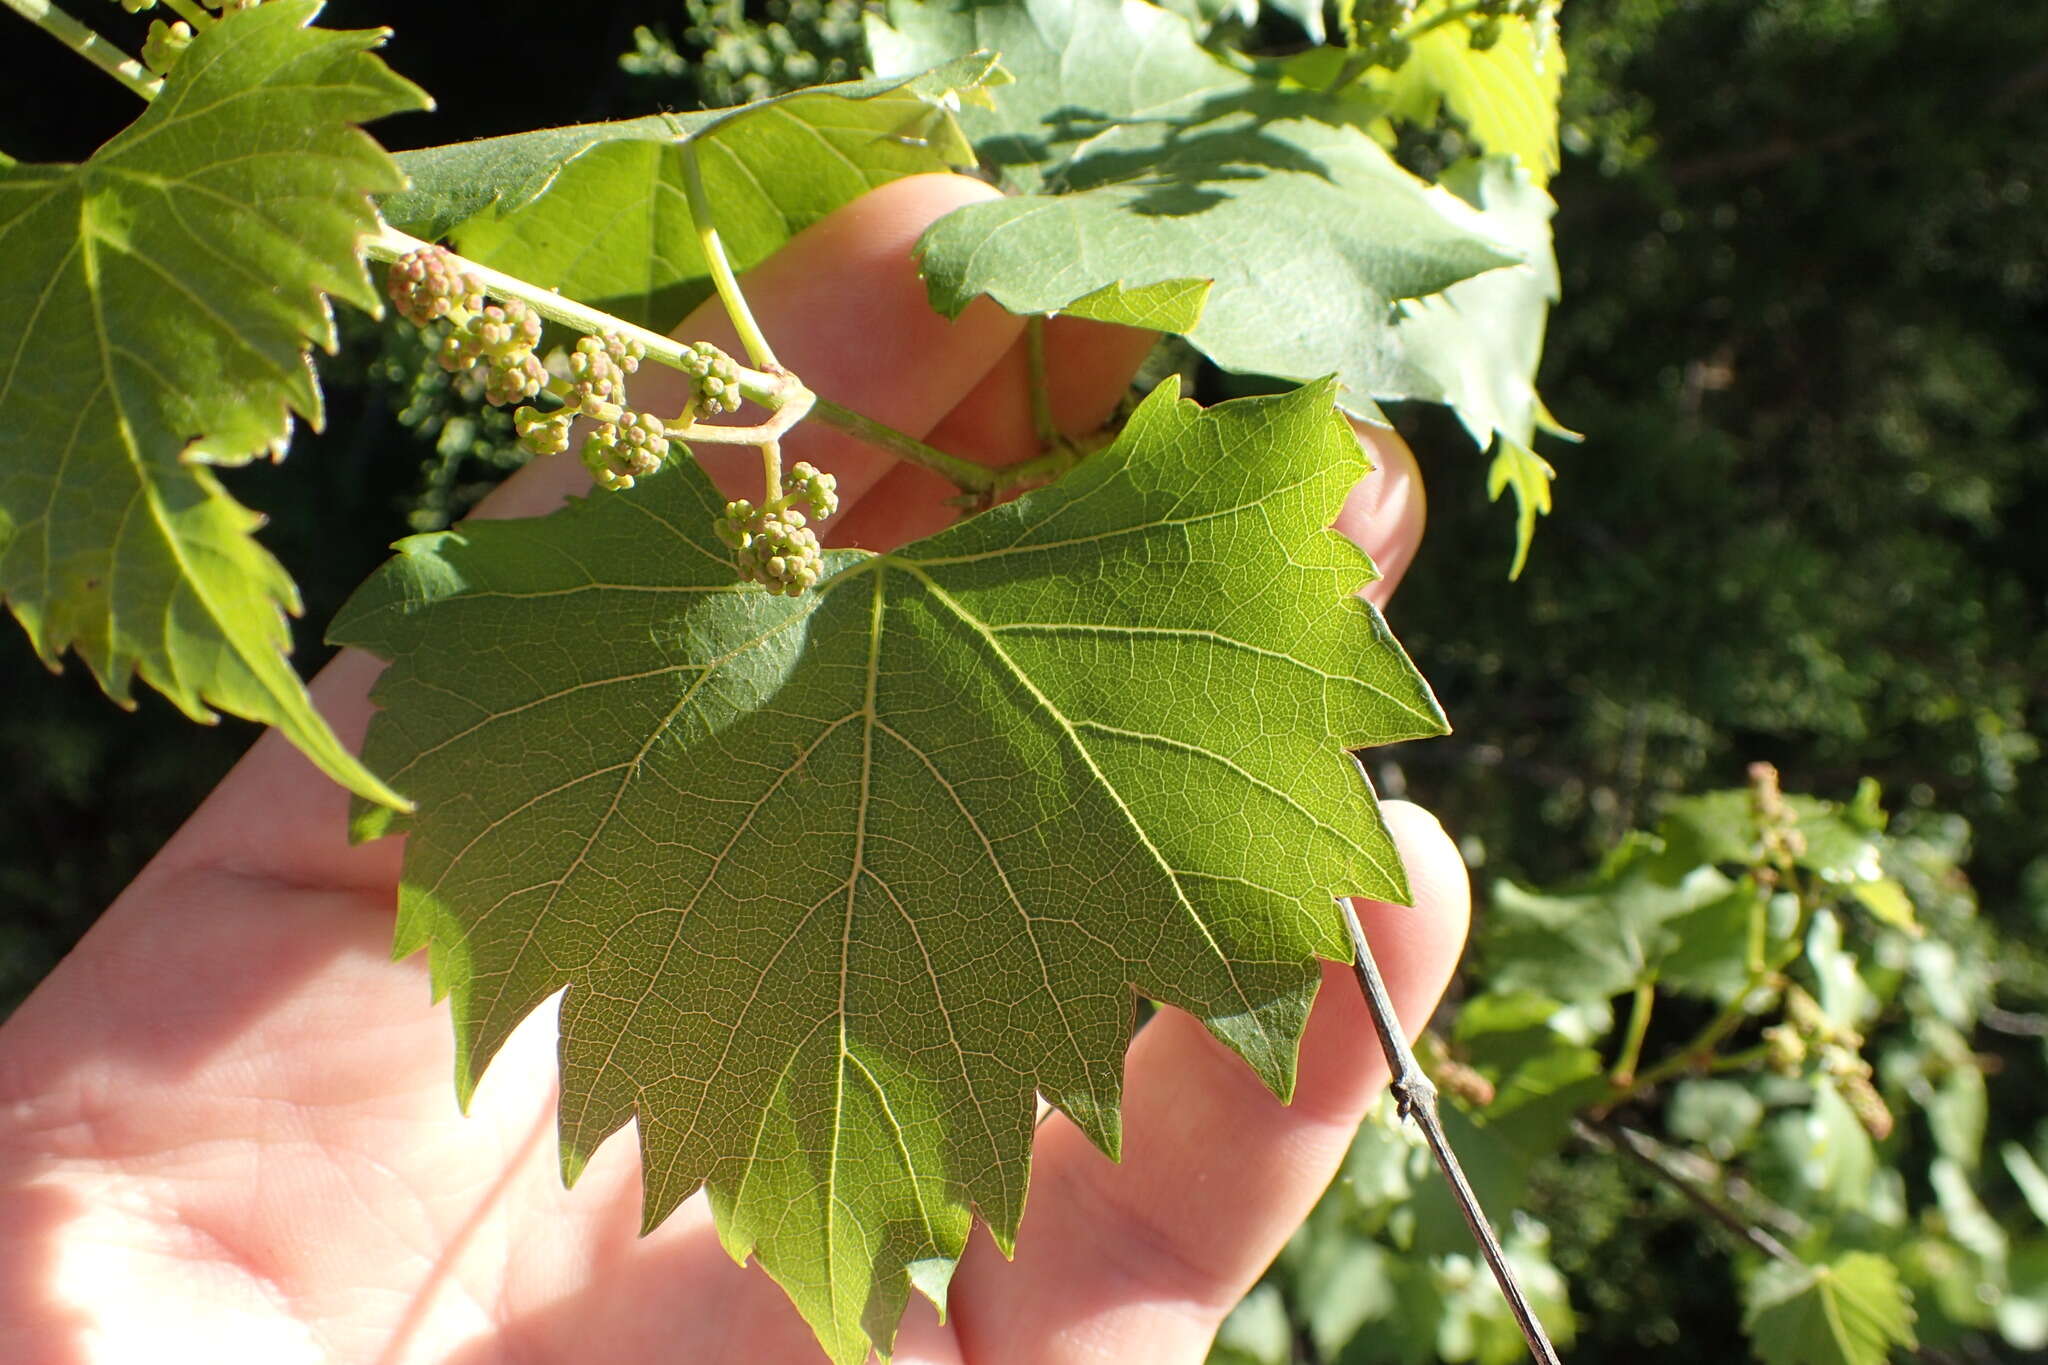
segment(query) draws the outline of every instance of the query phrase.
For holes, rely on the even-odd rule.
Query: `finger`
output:
[[[1044,326],[1047,398],[1054,428],[1069,439],[1091,435],[1109,420],[1158,336],[1153,332],[1071,318],[1052,318]],[[939,449],[997,468],[1016,463],[1040,453],[1032,406],[1027,343],[1022,336],[976,386],[925,438]],[[946,480],[917,466],[901,464],[889,471],[863,505],[840,514],[831,542],[884,550],[944,528],[960,515],[949,503],[957,492]]]
[[[907,177],[872,192],[802,232],[749,277],[749,296],[765,329],[788,338],[783,358],[820,392],[842,394],[881,419],[921,436],[961,402],[1018,337],[1022,322],[985,303],[949,323],[930,310],[909,249],[926,225],[960,205],[995,193],[985,185],[958,176]],[[348,797],[273,731],[261,739],[151,865],[156,876],[204,863],[305,885],[381,888],[386,898],[398,871],[395,840],[350,847],[343,837]],[[589,485],[588,475],[573,455],[535,461],[486,499],[477,516],[541,516]],[[357,651],[345,651],[312,683],[312,699],[347,744],[358,745],[371,713],[367,693],[382,665]],[[811,423],[790,444],[791,455],[844,471],[842,486],[875,482],[889,460]],[[652,406],[669,374],[665,367],[647,367],[635,379],[634,400]],[[712,303],[684,325],[730,339]],[[758,471],[758,456],[748,449],[742,456]]]
[[[1371,556],[1382,577],[1366,587],[1363,596],[1383,609],[1418,552],[1426,524],[1426,501],[1419,467],[1407,443],[1391,428],[1370,426],[1355,419],[1351,423],[1375,468],[1351,492],[1333,524]]]
[[[1369,1102],[1387,1081],[1386,1065],[1349,968],[1329,965],[1304,1038],[1295,1101],[1281,1106],[1246,1067],[1188,1015],[1166,1008],[1136,1039],[1128,1062],[1124,1161],[1113,1165],[1060,1115],[1042,1125],[1016,1262],[1006,1266],[986,1241],[977,1241],[954,1280],[957,1317],[969,1357],[981,1365],[1048,1365],[1108,1359],[1198,1360],[1219,1322],[1264,1269],[1327,1186]],[[1408,870],[1416,908],[1361,903],[1360,914],[1406,1030],[1417,1032],[1443,993],[1463,944],[1470,894],[1458,851],[1432,818],[1415,806],[1391,801],[1383,808]]]

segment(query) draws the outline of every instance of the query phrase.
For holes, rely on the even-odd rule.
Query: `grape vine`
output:
[[[465,1094],[513,1025],[563,985],[565,1175],[629,1117],[640,1120],[650,1222],[708,1187],[727,1238],[782,1282],[836,1360],[887,1349],[908,1292],[958,1259],[974,1212],[1006,1247],[1016,1235],[1037,1095],[1114,1155],[1133,991],[1193,1012],[1285,1097],[1320,959],[1356,959],[1404,1099],[1470,1200],[1346,897],[1406,898],[1393,844],[1346,751],[1441,731],[1435,699],[1358,589],[1377,571],[1325,528],[1365,466],[1344,413],[1377,422],[1382,398],[1450,403],[1530,508],[1544,495],[1532,374],[1550,296],[1545,165],[1506,154],[1430,185],[1391,158],[1373,120],[1420,118],[1400,81],[1429,35],[1453,31],[1473,61],[1509,46],[1532,89],[1560,59],[1543,3],[1345,8],[1333,75],[1219,54],[1187,20],[1131,0],[1034,0],[960,15],[899,2],[869,25],[878,76],[721,111],[545,131],[388,157],[359,125],[421,99],[369,54],[383,36],[319,30],[313,0],[167,0],[132,59],[40,0],[5,1],[151,102],[133,128],[79,168],[0,164],[0,231],[40,231],[50,245],[0,298],[24,335],[65,326],[42,303],[61,292],[139,355],[199,333],[249,350],[267,388],[234,383],[199,358],[138,378],[106,360],[104,425],[0,484],[8,597],[50,658],[76,640],[96,669],[278,724],[359,796],[358,835],[408,830],[398,946],[428,949],[453,1005]],[[282,454],[291,414],[322,420],[307,346],[333,343],[325,296],[372,308],[371,261],[396,312],[431,333],[434,362],[505,409],[531,455],[577,453],[602,492],[551,517],[413,539],[331,628],[392,661],[362,761],[343,751],[279,661],[278,612],[296,602],[205,465]],[[917,247],[935,308],[951,316],[982,296],[1026,316],[1036,455],[993,469],[820,396],[780,362],[740,279],[806,224],[892,178],[981,164],[1011,192],[941,219]],[[1199,411],[1167,380],[1100,438],[1061,437],[1045,396],[1045,315],[1170,331],[1223,367],[1306,384]],[[969,520],[888,554],[825,548],[817,529],[839,510],[837,474],[782,452],[801,422],[826,424],[952,482]],[[148,501],[207,509],[206,551],[252,566],[212,583],[175,538],[139,583],[57,574],[59,559],[127,553],[115,532],[69,510],[123,470]],[[577,940],[577,924],[667,919],[691,974]],[[118,252],[152,274],[116,318],[98,260],[117,212],[153,223]],[[0,385],[0,415],[34,443],[53,442],[62,412],[18,372]],[[681,793],[724,850],[706,862],[625,837],[670,820]],[[760,496],[719,497],[691,456],[717,444],[759,452]],[[761,934],[797,961],[838,954],[836,995],[718,945]],[[748,359],[664,332],[706,296],[719,299]],[[257,244],[229,259],[140,184],[206,193],[218,237]],[[1469,1214],[1540,1358],[1555,1357],[1483,1218]],[[686,395],[672,412],[635,405],[635,378],[650,364],[681,372]],[[134,637],[153,595],[204,606],[161,643]],[[1453,62],[1426,88],[1490,142]],[[1275,217],[1313,224],[1319,257],[1305,275]],[[656,1018],[624,1027],[589,1002],[637,994]],[[1318,275],[1317,300],[1275,300],[1274,281]],[[548,598],[566,593],[589,604],[569,638]],[[1146,55],[1144,89],[1114,81],[1133,47]],[[935,1029],[955,1040],[939,1074],[924,1054]],[[593,687],[611,700],[562,713],[562,696]],[[548,830],[592,831],[572,859]],[[748,1015],[763,1000],[804,1042]],[[292,172],[243,170],[314,148]],[[527,662],[495,676],[475,649]],[[506,865],[545,895],[503,892]],[[839,896],[845,927],[811,924]],[[176,316],[189,293],[211,323]]]

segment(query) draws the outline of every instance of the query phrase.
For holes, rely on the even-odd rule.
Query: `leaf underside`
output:
[[[228,16],[196,39],[143,116],[81,165],[0,165],[0,333],[14,339],[0,354],[0,424],[12,446],[0,473],[0,591],[51,668],[74,648],[113,698],[127,705],[137,674],[194,719],[213,720],[213,708],[278,726],[325,771],[364,797],[400,801],[344,748],[317,713],[285,656],[291,642],[284,613],[300,607],[292,579],[251,535],[262,519],[230,498],[202,463],[234,464],[283,445],[294,413],[318,426],[321,402],[305,347],[335,344],[326,294],[374,311],[378,303],[355,249],[375,222],[368,196],[401,183],[391,159],[354,124],[425,104],[425,97],[369,53],[383,33],[309,30],[313,0],[285,0]]]
[[[711,292],[709,273],[685,198],[683,147],[694,146],[727,254],[741,271],[764,259],[804,227],[876,186],[901,177],[971,164],[974,156],[949,110],[988,98],[983,86],[1001,76],[990,55],[956,57],[918,74],[813,87],[743,107],[543,130],[404,153],[398,158],[413,184],[382,206],[393,225],[428,238],[449,237],[470,258],[563,293],[639,324],[665,332]]]
[[[889,555],[832,550],[822,585],[795,601],[738,584],[710,525],[722,502],[691,465],[531,522],[485,523],[410,541],[336,619],[334,637],[390,657],[366,753],[422,799],[416,818],[364,808],[358,835],[408,829],[397,951],[430,947],[436,989],[452,997],[464,1093],[519,1020],[562,986],[563,1160],[572,1179],[606,1136],[637,1119],[650,1228],[703,1185],[729,1250],[761,1260],[841,1362],[888,1347],[911,1284],[939,1299],[977,1212],[1008,1249],[1023,1206],[1036,1095],[1044,1095],[1114,1155],[1134,992],[1188,1009],[1286,1097],[1321,958],[1348,953],[1333,893],[1406,899],[1397,856],[1348,749],[1441,732],[1441,713],[1376,612],[1353,594],[1374,570],[1326,525],[1365,464],[1325,385],[1202,411],[1165,388],[1142,406],[1118,442],[1058,483]]]

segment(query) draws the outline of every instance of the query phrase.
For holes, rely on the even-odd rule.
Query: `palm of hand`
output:
[[[607,1143],[571,1192],[560,1187],[554,1138],[553,1016],[531,1018],[493,1064],[466,1117],[454,1107],[450,1031],[430,1002],[424,961],[387,961],[397,843],[346,846],[343,796],[272,734],[255,749],[0,1034],[0,1358],[27,1362],[183,1358],[282,1361],[818,1360],[816,1344],[769,1280],[723,1253],[701,1196],[642,1239],[634,1149]],[[1164,1010],[1132,1049],[1124,1165],[1111,1165],[1058,1116],[1042,1126],[1016,1265],[978,1237],[954,1282],[947,1325],[914,1302],[896,1358],[916,1362],[1199,1360],[1215,1327],[1320,1192],[1384,1071],[1356,996],[1341,972],[1310,1023],[1296,1105],[1283,1109],[1191,1019]],[[1019,459],[1033,445],[1016,319],[980,309],[947,326],[926,310],[906,250],[923,224],[980,188],[945,178],[916,178],[880,190],[807,232],[748,281],[763,322],[810,384],[945,447]],[[1440,829],[1414,808],[1389,806],[1421,909],[1364,908],[1404,1018],[1418,1022],[1439,995],[1464,932],[1463,872]],[[806,432],[795,453],[841,474],[841,538],[881,546],[933,529],[951,515],[929,476]],[[1055,324],[1050,385],[1061,425],[1084,432],[1107,416],[1147,340],[1126,332]],[[1344,522],[1393,573],[1405,564],[1420,529],[1404,471],[1355,497]],[[360,736],[376,662],[345,654],[315,682],[315,695],[344,736]],[[537,514],[582,483],[581,468],[563,462],[523,474],[496,497],[490,514]],[[681,330],[722,339],[707,313]]]

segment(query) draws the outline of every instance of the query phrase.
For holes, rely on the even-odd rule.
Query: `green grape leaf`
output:
[[[318,427],[323,413],[307,346],[336,344],[327,294],[374,311],[379,305],[356,248],[376,224],[369,196],[402,183],[392,160],[355,124],[428,102],[372,54],[384,31],[336,32],[305,27],[320,7],[311,0],[282,1],[229,15],[197,37],[144,114],[82,164],[0,166],[0,327],[12,339],[0,364],[0,421],[14,452],[0,469],[0,591],[51,668],[74,649],[111,697],[127,706],[137,675],[194,719],[213,720],[215,709],[278,726],[335,780],[376,801],[403,803],[344,747],[315,710],[286,656],[299,597],[290,576],[252,537],[262,518],[235,502],[206,468],[283,450],[294,413]]]
[[[968,49],[994,48],[1019,81],[999,94],[993,110],[963,110],[962,125],[1013,196],[960,208],[929,228],[917,247],[934,305],[950,317],[984,294],[1016,314],[1056,313],[1111,283],[1132,287],[1191,279],[1211,281],[1206,306],[1184,336],[1223,368],[1301,381],[1335,372],[1349,408],[1371,414],[1373,397],[1399,397],[1423,379],[1406,355],[1393,306],[1523,258],[1457,196],[1428,186],[1405,171],[1333,100],[1255,80],[1201,49],[1185,19],[1137,0],[1030,0],[974,7],[900,0],[869,30],[876,61],[883,70],[908,70]]]
[[[1862,975],[1862,965],[1856,953],[1845,947],[1842,922],[1829,908],[1815,910],[1806,940],[1806,957],[1815,979],[1815,993],[1819,1006],[1832,1025],[1841,1030],[1851,1032],[1860,1031],[1876,1014],[1881,1003]]]
[[[1549,513],[1552,506],[1551,484],[1556,469],[1523,442],[1503,436],[1499,442],[1487,476],[1488,500],[1497,501],[1503,493],[1512,490],[1516,501],[1515,549],[1510,568],[1510,578],[1517,578],[1526,566],[1538,517]]]
[[[1658,983],[1663,988],[1725,1002],[1734,1001],[1751,987],[1751,954],[1755,946],[1768,946],[1768,901],[1755,883],[1746,877],[1735,882],[1726,895],[1711,900],[1666,922],[1665,928],[1676,942],[1658,963]],[[1753,939],[1764,937],[1764,945],[1755,945]]]
[[[1565,66],[1553,13],[1532,20],[1508,13],[1500,16],[1499,40],[1489,48],[1472,47],[1469,24],[1455,20],[1427,28],[1412,41],[1408,57],[1395,71],[1373,66],[1343,89],[1344,100],[1378,116],[1426,129],[1436,127],[1444,113],[1459,120],[1471,142],[1486,155],[1513,158],[1539,188],[1560,168],[1558,108]],[[1328,89],[1344,70],[1349,55],[1341,48],[1314,48],[1284,60],[1281,68],[1292,82],[1311,89]],[[1409,27],[1420,27],[1456,6],[1456,0],[1424,0],[1414,11]]]
[[[1436,703],[1373,609],[1354,596],[1370,562],[1326,527],[1364,464],[1328,384],[1200,411],[1169,382],[1141,406],[1117,442],[1057,483],[892,554],[829,551],[821,584],[796,601],[739,584],[711,526],[723,502],[693,465],[535,521],[482,523],[410,541],[336,619],[334,637],[390,658],[366,752],[419,794],[401,881],[398,951],[430,946],[436,986],[452,998],[463,1093],[519,1020],[562,986],[562,1145],[570,1178],[609,1134],[637,1119],[649,1227],[703,1185],[730,1250],[759,1257],[841,1362],[888,1343],[911,1284],[938,1298],[977,1211],[1009,1247],[1024,1198],[1035,1094],[1062,1108],[1109,1154],[1119,1150],[1121,1065],[1138,993],[1189,1009],[1284,1098],[1321,958],[1349,956],[1333,893],[1406,898],[1397,856],[1348,749],[1442,731]],[[371,808],[357,829],[372,836],[400,823]]]
[[[1448,404],[1481,450],[1496,447],[1487,485],[1491,499],[1512,489],[1517,503],[1516,544],[1510,575],[1517,578],[1525,565],[1537,517],[1550,511],[1553,468],[1531,448],[1537,431],[1577,440],[1550,416],[1535,387],[1550,307],[1559,299],[1559,280],[1549,224],[1555,208],[1548,195],[1509,160],[1460,162],[1446,171],[1439,181],[1480,213],[1488,231],[1523,255],[1520,263],[1452,284],[1441,293],[1399,304],[1399,332],[1412,373],[1401,385],[1404,396]]]
[[[1735,884],[1710,865],[1673,875],[1666,870],[1655,841],[1637,837],[1619,848],[1593,877],[1577,887],[1542,894],[1503,881],[1494,888],[1487,956],[1495,964],[1488,984],[1498,992],[1528,990],[1565,1002],[1611,998],[1657,978],[1661,965],[1684,946],[1674,926],[1688,915],[1728,897]]]
[[[875,186],[906,176],[972,164],[973,156],[950,111],[988,97],[986,87],[1003,79],[992,57],[963,56],[922,74],[813,87],[737,108],[559,128],[407,152],[398,158],[413,184],[382,206],[393,225],[429,238],[451,238],[466,256],[663,332],[711,292],[709,274],[685,196],[684,147],[694,147],[727,254],[742,271],[765,258],[801,229]]]
[[[1747,1286],[1745,1326],[1756,1354],[1768,1365],[1883,1365],[1895,1348],[1911,1348],[1918,1344],[1913,1329],[1914,1312],[1894,1266],[1885,1258],[1866,1252],[1852,1252],[1824,1265],[1808,1267],[1770,1263],[1758,1270]]]
[[[1762,1170],[1775,1195],[1794,1207],[1850,1212],[1866,1211],[1883,1193],[1875,1186],[1880,1169],[1872,1138],[1834,1082],[1824,1077],[1813,1086],[1811,1108],[1777,1113],[1765,1123]]]

